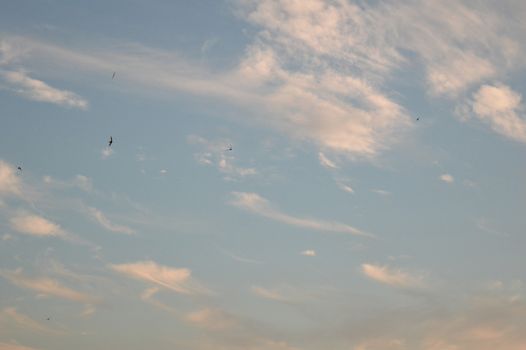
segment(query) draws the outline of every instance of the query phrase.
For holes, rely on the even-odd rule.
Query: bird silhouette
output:
[[[112,147],[111,146],[113,142],[112,136],[110,136],[110,138],[108,142],[108,147]]]
[[[17,168],[17,170],[22,171],[22,169],[19,165]]]
[[[416,121],[419,121],[420,119],[420,117],[418,117],[417,116]]]
[[[116,72],[113,72],[112,79],[113,80],[115,78],[116,74]]]
[[[228,148],[227,147],[226,151],[232,151],[233,149],[231,143]]]

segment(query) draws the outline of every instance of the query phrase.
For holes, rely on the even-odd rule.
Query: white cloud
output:
[[[23,346],[17,343],[12,343],[0,342],[0,350],[39,350],[36,348]]]
[[[237,326],[237,321],[234,317],[223,311],[219,309],[205,308],[187,314],[185,318],[188,322],[196,326],[209,330],[216,331],[220,331],[232,328]]]
[[[63,285],[56,280],[47,277],[31,278],[23,276],[21,270],[12,271],[0,270],[0,275],[8,280],[15,285],[19,287],[33,290],[39,293],[40,295],[51,296],[87,304],[96,304],[101,301],[97,298],[77,291]]]
[[[407,288],[418,288],[423,286],[423,281],[421,276],[414,276],[406,272],[397,269],[393,269],[388,266],[383,266],[371,264],[362,264],[361,269],[362,273],[369,278],[374,280],[394,287]]]
[[[63,106],[84,109],[88,108],[88,103],[86,100],[74,93],[66,90],[60,90],[52,87],[42,81],[31,78],[24,72],[20,71],[7,71],[2,74],[5,80],[10,84],[15,86],[14,90],[20,95],[32,100],[51,103]]]
[[[208,292],[191,280],[191,270],[184,268],[176,268],[160,265],[152,261],[140,261],[135,263],[109,265],[113,270],[122,274],[128,277],[148,282],[178,293],[187,294],[195,294],[206,293]]]
[[[62,181],[55,179],[50,176],[43,176],[43,182],[48,185],[62,189],[63,188],[70,188],[75,187],[80,189],[86,192],[92,192],[94,188],[93,186],[92,179],[84,175],[78,174],[72,179],[66,181]]]
[[[91,216],[103,227],[108,230],[112,232],[128,234],[130,235],[136,232],[131,228],[123,225],[119,225],[111,222],[101,211],[95,208],[90,207],[88,210]]]
[[[276,290],[272,290],[257,286],[252,286],[251,291],[256,295],[262,298],[277,301],[286,302],[291,301],[286,297],[279,292],[281,291]]]
[[[450,184],[454,182],[454,177],[452,175],[445,173],[447,174],[443,174],[439,177],[441,181],[445,182]]]
[[[392,194],[392,193],[388,191],[381,189],[372,189],[371,191],[374,193],[379,194],[377,195],[388,196]]]
[[[5,195],[20,196],[22,192],[22,184],[19,178],[16,173],[15,169],[16,167],[0,159],[0,196]]]
[[[28,331],[34,331],[48,333],[59,333],[59,332],[43,324],[20,312],[14,307],[8,307],[0,312],[0,319],[4,318],[12,321],[19,327]]]
[[[522,96],[518,93],[514,91],[508,86],[500,84],[494,85],[484,85],[480,87],[478,91],[473,94],[473,98],[458,109],[457,112],[462,117],[467,119],[473,116],[491,127],[491,129],[497,133],[513,140],[526,143],[526,115],[524,112],[525,107],[522,103]]]
[[[101,150],[101,158],[103,159],[107,159],[115,153],[111,147],[106,147]]]
[[[10,219],[10,223],[12,228],[18,232],[31,235],[43,237],[46,236],[65,236],[65,233],[61,227],[55,223],[44,218],[36,215],[27,215],[23,214],[14,217]]]
[[[255,29],[256,33],[236,67],[219,72],[186,62],[175,52],[158,50],[134,44],[121,44],[75,50],[23,38],[10,38],[9,43],[22,43],[32,54],[26,61],[52,69],[63,70],[73,66],[76,71],[104,74],[119,65],[132,88],[144,92],[155,86],[156,91],[181,92],[202,96],[240,107],[249,113],[256,124],[273,128],[292,138],[318,144],[321,149],[343,153],[351,157],[372,157],[401,139],[412,124],[407,112],[390,89],[390,82],[410,78],[416,86],[427,84],[430,94],[456,98],[484,80],[503,77],[524,66],[522,58],[525,51],[523,8],[522,2],[508,2],[504,7],[496,3],[468,3],[458,0],[394,1],[378,1],[362,4],[346,1],[305,0],[300,3],[283,0],[239,0],[233,2],[236,12]],[[423,72],[423,78],[414,72]]]
[[[240,208],[254,213],[270,219],[290,225],[308,229],[331,232],[348,233],[355,235],[366,236],[372,237],[372,235],[346,224],[335,222],[324,221],[315,219],[298,217],[286,214],[274,209],[269,201],[256,193],[236,192],[232,192],[233,199],[230,202],[230,204]]]
[[[306,250],[301,252],[301,255],[313,257],[316,256],[316,251],[314,250]]]
[[[329,159],[321,152],[318,153],[319,160],[321,165],[327,168],[335,169],[339,168],[338,167],[334,162]]]
[[[189,144],[194,144],[202,146],[205,150],[195,154],[196,161],[203,165],[215,165],[219,171],[225,175],[226,179],[239,178],[256,175],[259,174],[255,168],[249,168],[241,167],[236,165],[236,159],[232,153],[232,151],[227,150],[231,142],[227,140],[221,140],[211,141],[196,135],[191,135],[187,137]]]

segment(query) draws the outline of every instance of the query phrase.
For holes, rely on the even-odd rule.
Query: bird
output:
[[[116,72],[113,72],[112,79],[114,79],[116,75]]]
[[[112,136],[110,136],[110,138],[108,142],[108,147],[112,147],[111,146],[113,142]]]
[[[416,121],[419,121],[420,119],[420,117],[418,117],[417,116]]]
[[[22,170],[21,166],[18,166],[17,169],[18,171],[22,171]]]
[[[50,317],[47,317],[46,320],[49,321],[50,321]]]
[[[226,151],[232,151],[233,149],[231,143],[228,148],[227,147]]]

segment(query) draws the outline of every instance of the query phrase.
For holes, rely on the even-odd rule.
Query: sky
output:
[[[41,1],[1,1],[0,26],[0,350],[130,349],[241,350],[526,350],[526,128],[526,5],[525,1],[395,0],[211,0],[191,1],[145,0]]]

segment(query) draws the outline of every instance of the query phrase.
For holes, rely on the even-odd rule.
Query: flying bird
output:
[[[416,121],[419,121],[420,119],[420,117],[418,117],[417,116]]]
[[[113,142],[112,136],[110,136],[110,138],[108,142],[108,147],[112,147],[111,146]]]
[[[22,171],[22,169],[19,165],[17,168],[18,171]]]
[[[226,151],[232,151],[233,149],[231,143],[228,148],[227,147]]]
[[[112,79],[113,80],[115,78],[116,74],[116,72],[113,72]]]
[[[50,317],[49,317],[45,320],[50,321]]]

